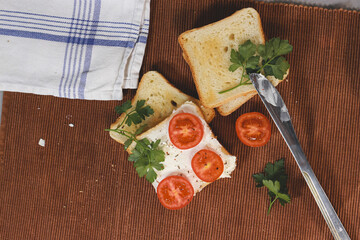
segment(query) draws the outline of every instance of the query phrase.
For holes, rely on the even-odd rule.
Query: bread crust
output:
[[[210,108],[216,108],[237,98],[247,94],[249,91],[243,93],[233,94],[232,96],[228,96],[226,99],[222,100],[218,100],[215,102],[211,103],[206,101],[205,98],[203,91],[201,91],[201,85],[199,82],[198,78],[193,62],[192,62],[188,52],[185,47],[186,42],[184,36],[195,31],[197,31],[201,29],[205,29],[226,21],[227,21],[242,11],[246,11],[248,9],[252,9],[256,12],[258,20],[258,25],[260,32],[261,41],[264,43],[265,41],[265,35],[262,27],[261,20],[260,16],[255,9],[251,8],[244,8],[223,19],[213,23],[206,25],[202,27],[196,28],[186,31],[183,33],[179,35],[178,40],[180,46],[183,52],[183,57],[189,66],[199,97],[200,100],[203,105]]]
[[[241,100],[242,101],[238,103],[231,108],[228,109],[228,106],[225,105],[230,104],[235,103],[233,102],[229,102],[216,108],[220,115],[224,116],[228,116],[239,108],[249,100],[256,95],[257,95],[257,91],[255,90],[252,91],[248,92],[245,96],[241,96],[245,98]],[[277,84],[274,85],[275,87],[285,80],[286,79],[288,75],[290,70],[288,68],[288,70],[283,79],[284,80],[278,80]],[[235,101],[237,100],[236,98]]]
[[[176,92],[180,96],[186,97],[187,99],[192,101],[196,103],[197,105],[201,107],[202,111],[207,112],[204,114],[206,122],[211,122],[212,120],[215,116],[215,110],[213,109],[206,108],[202,105],[200,101],[182,92],[178,89],[172,84],[161,74],[155,71],[150,71],[146,73],[145,73],[142,78],[139,84],[138,89],[135,95],[131,101],[131,102],[133,106],[136,104],[137,100],[140,100],[143,89],[147,78],[151,78],[151,75],[154,75],[154,77],[159,78],[163,81]],[[124,137],[120,135],[115,132],[110,131],[110,135],[113,139],[121,144],[124,144],[127,138]],[[126,114],[124,113],[119,116],[115,122],[110,125],[110,129],[115,129],[120,125],[124,118]]]

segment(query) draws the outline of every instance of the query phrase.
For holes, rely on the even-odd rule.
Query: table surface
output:
[[[128,154],[104,131],[117,117],[113,110],[119,101],[85,101],[5,92],[3,104],[3,116],[0,133],[0,239],[240,239],[331,239],[331,235],[320,212],[285,143],[274,125],[270,142],[262,148],[249,148],[239,142],[234,131],[235,119],[242,113],[256,111],[269,115],[257,95],[228,117],[216,116],[210,125],[214,133],[229,152],[237,157],[237,166],[230,179],[222,179],[213,183],[196,196],[186,208],[178,211],[168,211],[161,206],[151,185],[138,177],[131,163],[127,161]],[[282,4],[268,4],[249,1],[227,0],[170,1],[166,0],[154,0],[151,4],[152,9],[148,43],[141,74],[156,69],[178,88],[192,96],[197,95],[188,65],[182,57],[177,38],[185,30],[202,26],[221,19],[244,7],[253,7],[259,11],[266,37],[279,36],[290,41],[295,49],[287,57],[291,67],[288,79],[279,85],[278,89],[287,105],[298,137],[313,169],[352,239],[359,239],[360,214],[359,203],[360,194],[359,181],[360,168],[358,154],[360,147],[360,127],[358,123],[360,116],[359,88],[360,60],[360,13],[353,11],[331,10]],[[281,158],[285,158],[289,192],[293,200],[283,208],[276,203],[268,217],[266,212],[269,202],[265,189],[256,189],[251,174],[262,171],[266,163]],[[135,90],[125,90],[124,100],[131,99],[135,95]],[[45,147],[38,145],[39,139],[45,139]]]

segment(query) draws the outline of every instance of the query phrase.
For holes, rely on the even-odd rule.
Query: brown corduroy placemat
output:
[[[1,127],[0,192],[0,239],[331,239],[331,234],[285,143],[274,125],[270,142],[262,148],[249,148],[239,142],[234,131],[235,120],[240,114],[251,111],[258,111],[268,115],[259,98],[255,97],[231,115],[227,117],[216,116],[211,125],[220,142],[238,158],[238,165],[231,178],[217,181],[201,191],[185,209],[170,212],[161,206],[151,185],[144,179],[139,178],[121,146],[111,139],[104,130],[117,118],[112,108],[119,102],[81,101],[16,93],[5,93]],[[359,239],[360,231],[360,164],[359,160],[360,138],[360,104],[359,99],[360,77],[360,12],[333,10],[281,4],[267,4],[255,2],[197,0],[191,1],[154,0],[151,4],[151,17],[150,32],[142,72],[157,70],[176,86],[188,94],[196,96],[196,90],[188,67],[182,58],[177,36],[186,30],[217,21],[244,7],[254,7],[260,13],[265,34],[269,38],[277,36],[289,40],[295,49],[288,57],[291,67],[288,80],[279,85],[278,89],[287,105],[300,141],[312,167],[352,239]],[[263,170],[266,162],[284,157],[289,178],[288,186],[292,201],[283,208],[276,202],[269,216],[265,215],[269,202],[265,189],[257,189],[250,175]],[[124,99],[129,99],[135,94],[135,90],[126,90]],[[45,148],[37,145],[40,138],[45,140]]]

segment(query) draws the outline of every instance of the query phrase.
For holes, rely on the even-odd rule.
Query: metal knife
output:
[[[321,186],[304,154],[294,130],[287,107],[279,93],[267,78],[260,74],[252,73],[254,74],[250,74],[250,78],[261,99],[284,139],[290,150],[309,188],[332,234],[335,239],[350,239],[350,238],[334,209],[326,194]]]

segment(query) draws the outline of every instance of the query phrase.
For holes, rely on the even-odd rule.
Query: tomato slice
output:
[[[271,126],[270,122],[263,114],[256,112],[249,112],[251,113],[246,113],[242,115],[237,119],[236,124],[236,131],[239,139],[246,145],[252,147],[258,147],[263,146],[270,140],[271,132]]]
[[[202,139],[204,132],[202,123],[200,119],[196,116],[192,114],[188,113],[179,113],[173,117],[170,121],[169,126],[169,134],[170,140],[177,148],[182,149],[188,149],[194,147],[199,144]]]
[[[185,178],[181,176],[169,176],[162,180],[159,184],[157,188],[157,195],[161,204],[166,208],[172,210],[176,210],[184,207],[189,204],[192,199],[194,194],[194,190],[190,182]]]
[[[204,149],[202,149],[196,153],[192,159],[191,166],[192,164],[192,168],[197,176],[202,180],[206,182],[212,182],[219,178],[221,174],[222,174],[224,169],[224,165],[222,160],[220,156],[216,153],[210,150]]]

